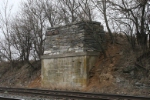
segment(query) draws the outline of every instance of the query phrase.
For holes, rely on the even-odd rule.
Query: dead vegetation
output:
[[[30,86],[31,88],[31,82],[36,79],[36,78],[40,76],[41,72],[40,73],[41,68],[40,61],[32,62],[32,65],[36,67],[34,69],[29,65],[26,63],[25,64],[21,62],[17,61],[19,62],[15,62],[13,68],[10,68],[9,62],[6,62],[0,63],[0,86],[9,87],[28,87],[28,85],[30,85],[29,88]]]
[[[150,81],[150,71],[149,73],[150,67],[150,53],[148,52],[143,53],[143,51],[141,51],[140,47],[137,46],[135,51],[133,51],[133,50],[126,39],[125,35],[120,34],[116,34],[115,36],[116,42],[113,44],[109,42],[109,38],[107,41],[107,47],[106,52],[107,58],[102,55],[100,55],[95,65],[91,70],[90,73],[90,77],[88,86],[84,89],[82,91],[90,92],[111,93],[119,94],[134,95],[149,96]],[[40,76],[41,72],[41,68],[40,61],[36,61],[38,62],[32,62],[33,66],[35,66],[35,68],[34,69],[27,64],[23,64],[22,62],[15,62],[14,65],[13,69],[10,69],[9,64],[10,63],[6,62],[0,63],[0,86],[13,87],[21,87],[36,88],[40,88],[41,86],[41,78]]]
[[[109,93],[121,94],[136,95],[149,95],[149,89],[150,83],[149,79],[150,79],[149,73],[150,75],[149,69],[150,71],[150,57],[149,52],[143,53],[141,49],[137,46],[135,51],[134,51],[126,39],[126,38],[124,35],[118,34],[114,37],[116,37],[116,42],[113,44],[112,44],[107,41],[107,49],[106,51],[107,57],[100,56],[95,66],[90,72],[91,73],[88,87],[83,90],[84,91],[94,92]]]

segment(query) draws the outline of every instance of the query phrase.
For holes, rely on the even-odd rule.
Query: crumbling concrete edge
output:
[[[42,54],[41,59],[47,59],[60,58],[71,57],[84,56],[99,56],[100,53],[98,52],[80,52],[76,53],[69,53],[61,54],[49,55],[45,54],[47,55],[43,55]]]

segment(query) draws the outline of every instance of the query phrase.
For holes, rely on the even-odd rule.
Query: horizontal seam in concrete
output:
[[[63,54],[51,55],[45,55],[41,56],[41,59],[48,59],[59,58],[72,57],[85,56],[99,56],[99,53],[97,52],[83,52],[79,53],[67,53]]]

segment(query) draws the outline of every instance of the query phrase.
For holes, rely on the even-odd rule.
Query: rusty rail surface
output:
[[[9,93],[18,94],[29,95],[50,97],[59,98],[68,98],[75,99],[90,100],[112,100],[116,99],[114,100],[118,99],[125,100],[123,99],[128,100],[150,100],[150,97],[146,97],[134,96],[124,95],[108,94],[91,93],[84,92],[80,92],[64,91],[48,90],[40,89],[36,89],[20,88],[12,88],[0,87],[0,93],[6,93],[6,91],[9,96]]]

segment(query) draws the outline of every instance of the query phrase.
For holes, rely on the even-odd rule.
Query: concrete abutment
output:
[[[46,88],[59,89],[68,89],[66,90],[72,89],[79,90],[87,86],[88,85],[89,73],[89,72],[93,65],[94,66],[96,60],[98,56],[98,53],[88,52],[86,53],[77,53],[67,54],[58,56],[48,56],[46,55],[42,57],[42,87]]]
[[[102,46],[105,47],[105,34],[103,30],[103,26],[98,22],[92,22],[89,21],[85,22],[80,22],[67,25],[58,27],[52,28],[47,29],[46,36],[45,47],[44,55],[41,57],[42,61],[42,65],[41,80],[42,78],[41,84],[43,88],[57,89],[60,90],[73,90],[71,89],[79,90],[84,88],[88,85],[89,79],[89,72],[90,70],[94,65],[98,57],[101,50]]]

